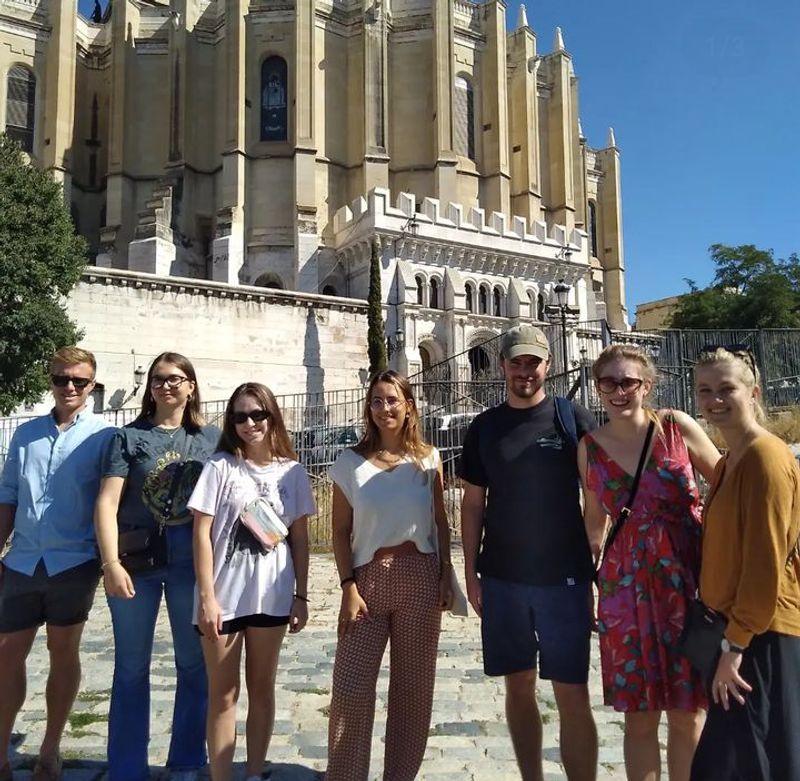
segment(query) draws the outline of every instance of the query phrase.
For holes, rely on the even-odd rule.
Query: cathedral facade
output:
[[[87,20],[76,12],[75,0],[1,0],[0,5],[0,124],[39,163],[61,180],[78,230],[85,236],[98,269],[269,288],[348,299],[365,299],[372,248],[380,252],[387,332],[394,341],[395,364],[407,372],[461,352],[514,322],[543,322],[553,314],[556,284],[569,285],[569,309],[572,320],[607,319],[612,328],[626,329],[619,153],[611,130],[605,149],[590,148],[580,128],[577,75],[559,29],[549,52],[543,53],[523,9],[511,32],[504,0],[114,0]]]

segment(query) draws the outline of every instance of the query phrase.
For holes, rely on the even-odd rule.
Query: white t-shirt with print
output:
[[[294,567],[288,544],[283,541],[268,553],[239,519],[245,506],[260,496],[265,496],[287,527],[301,516],[314,514],[316,510],[308,476],[304,468],[296,461],[280,459],[261,467],[227,453],[217,453],[207,462],[188,502],[188,507],[201,513],[213,516],[211,531],[214,589],[224,620],[259,614],[286,616],[291,610],[295,579]],[[193,622],[198,623],[199,593],[195,587]]]

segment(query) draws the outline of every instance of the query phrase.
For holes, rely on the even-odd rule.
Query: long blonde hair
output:
[[[650,383],[651,387],[655,385],[657,372],[654,364],[648,353],[637,345],[623,343],[610,345],[603,350],[595,361],[592,367],[592,373],[596,383],[601,379],[603,370],[612,362],[625,360],[635,362],[640,366],[640,373],[643,381]],[[643,409],[648,419],[654,423],[659,434],[663,431],[662,425],[657,411],[644,402]]]
[[[410,383],[404,376],[393,370],[387,370],[375,374],[370,382],[367,390],[363,413],[364,433],[359,442],[352,448],[355,452],[366,458],[380,450],[380,432],[371,415],[370,403],[375,386],[380,383],[387,383],[394,386],[407,405],[407,412],[401,435],[401,445],[404,455],[410,456],[418,464],[431,453],[432,447],[422,437],[419,414]]]
[[[711,349],[701,351],[695,364],[695,369],[715,366],[721,364],[729,366],[736,369],[743,384],[751,390],[757,389],[757,393],[754,397],[754,413],[757,423],[763,423],[766,419],[766,415],[760,400],[761,386],[761,376],[753,354],[748,350],[733,350],[722,346],[718,346]]]

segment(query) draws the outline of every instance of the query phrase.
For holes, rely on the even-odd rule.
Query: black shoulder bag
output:
[[[165,529],[166,524],[172,513],[172,509],[177,490],[184,472],[188,464],[193,439],[193,435],[189,433],[187,450],[185,458],[175,471],[172,478],[169,491],[160,515],[156,520],[156,525],[151,527],[138,527],[119,530],[118,540],[118,556],[123,567],[131,574],[138,574],[166,566],[168,558]]]
[[[721,644],[728,622],[727,617],[705,605],[700,598],[690,600],[687,604],[685,622],[678,644],[678,651],[687,658],[690,664],[701,676],[707,688],[711,686],[722,651]],[[785,566],[787,566],[795,556],[800,556],[800,537],[788,554]]]
[[[630,515],[638,489],[641,477],[648,455],[655,427],[655,422],[651,421],[648,427],[636,471],[627,501],[623,507],[605,539],[595,575],[595,581],[603,561],[620,530]]]

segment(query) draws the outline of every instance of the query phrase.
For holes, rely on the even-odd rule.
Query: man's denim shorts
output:
[[[484,671],[489,676],[503,676],[538,668],[540,678],[568,684],[586,684],[588,679],[591,630],[592,626],[591,583],[587,582],[570,585],[536,586],[483,576],[481,580],[482,594],[482,632]]]

